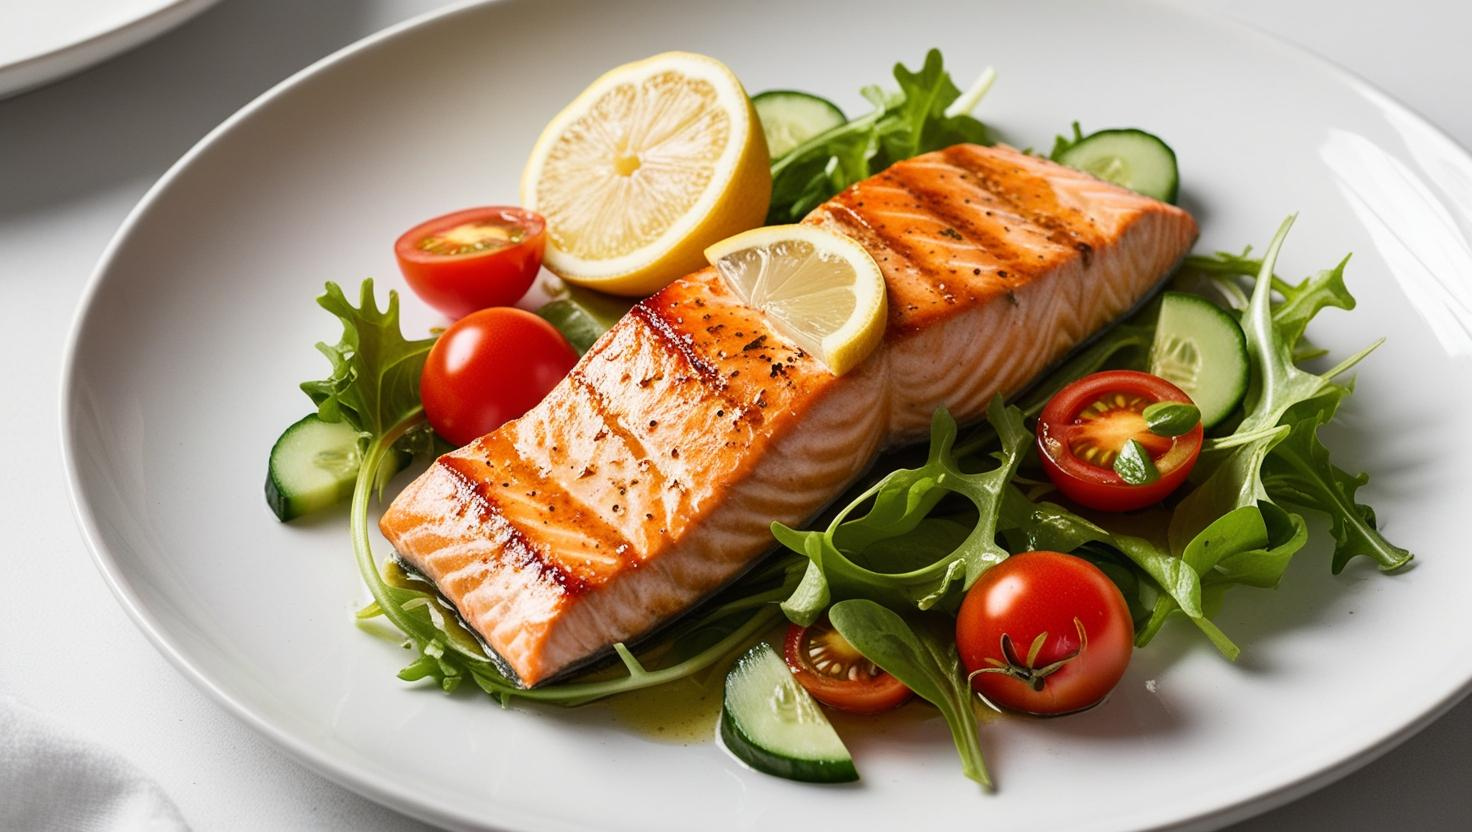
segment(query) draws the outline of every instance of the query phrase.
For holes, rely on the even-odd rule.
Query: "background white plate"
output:
[[[982,820],[1012,829],[1045,808],[1060,828],[1118,829],[1228,820],[1282,801],[1388,745],[1456,700],[1472,678],[1472,645],[1435,634],[1468,632],[1472,611],[1457,599],[1472,570],[1459,555],[1457,480],[1472,454],[1454,433],[1467,406],[1468,330],[1472,162],[1447,139],[1375,92],[1251,34],[1149,4],[1001,7],[919,2],[898,18],[890,7],[585,3],[481,6],[409,27],[325,62],[245,110],[188,156],[146,199],[105,256],[78,321],[65,383],[66,450],[80,517],[104,570],[133,614],[173,660],[246,719],[334,778],[414,814],[444,822],[541,828],[678,826],[749,827],[811,815],[833,823]],[[608,65],[667,48],[697,49],[727,60],[752,90],[793,85],[829,94],[858,112],[857,85],[883,80],[893,59],[916,62],[928,45],[941,45],[959,75],[995,63],[1003,75],[982,113],[1014,143],[1044,145],[1074,117],[1089,127],[1138,124],[1165,135],[1182,157],[1186,202],[1204,223],[1203,249],[1263,242],[1284,212],[1302,209],[1284,270],[1303,273],[1357,249],[1349,283],[1363,301],[1354,315],[1329,314],[1313,335],[1340,353],[1382,333],[1392,342],[1369,362],[1334,442],[1348,466],[1376,472],[1367,496],[1394,537],[1422,555],[1417,569],[1389,579],[1360,564],[1330,579],[1322,546],[1303,554],[1276,594],[1238,590],[1220,621],[1245,647],[1244,661],[1229,667],[1180,628],[1139,656],[1115,698],[1087,715],[1054,722],[1005,720],[987,727],[983,740],[1003,791],[984,799],[959,775],[939,722],[907,720],[856,744],[866,784],[841,790],[800,787],[741,771],[712,747],[659,746],[612,724],[604,712],[500,711],[476,699],[405,689],[392,678],[402,651],[354,631],[347,616],[361,598],[338,517],[294,528],[277,525],[260,502],[263,457],[279,428],[307,408],[293,385],[322,371],[310,342],[337,334],[310,299],[324,279],[392,278],[391,240],[414,220],[455,207],[513,198],[521,160],[546,118]]]
[[[0,98],[64,77],[156,37],[206,9],[218,0],[0,0]]]

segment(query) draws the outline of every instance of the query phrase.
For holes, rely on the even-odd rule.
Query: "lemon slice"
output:
[[[886,286],[880,268],[866,250],[849,238],[811,225],[787,225],[752,229],[706,248],[705,256],[739,297],[749,305],[762,310],[781,332],[824,363],[836,375],[842,375],[864,360],[882,340],[887,320]]]
[[[772,190],[768,153],[760,123],[740,82],[723,63],[702,55],[672,51],[615,68],[599,78],[548,124],[533,150],[522,178],[522,204],[546,217],[548,243],[544,260],[548,268],[569,282],[617,294],[643,295],[703,266],[703,247],[763,222]]]

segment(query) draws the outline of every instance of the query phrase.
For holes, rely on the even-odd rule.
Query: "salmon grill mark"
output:
[[[454,480],[458,498],[466,500],[475,506],[483,523],[498,530],[495,538],[508,558],[502,558],[516,571],[534,570],[541,580],[556,583],[569,597],[583,596],[591,587],[587,581],[566,571],[558,564],[549,560],[505,514],[500,504],[490,493],[490,482],[477,478],[473,470],[474,462],[445,454],[436,461]]]
[[[689,335],[677,332],[668,321],[652,304],[659,299],[660,294],[636,304],[631,310],[629,315],[646,326],[647,330],[658,336],[657,341],[682,358],[687,365],[705,385],[717,393],[725,388],[721,382],[719,370],[695,352],[692,345],[692,339]]]
[[[602,392],[583,375],[577,368],[567,377],[583,392],[585,401],[590,403],[602,426],[594,438],[606,437],[611,430],[626,446],[633,457],[638,460],[641,467],[647,464],[648,453],[642,442],[618,419],[606,400]]]
[[[970,219],[951,211],[944,196],[920,183],[911,169],[906,168],[894,173],[893,183],[915,197],[917,201],[924,204],[924,209],[940,221],[945,222],[956,240],[966,241],[1002,262],[1011,263],[1018,259],[1018,249],[1010,242],[988,232]]]
[[[904,258],[911,263],[922,262],[917,256],[918,251],[906,241],[904,237],[888,233],[880,224],[871,223],[867,216],[859,210],[836,201],[829,204],[832,209],[842,209],[841,214],[836,210],[831,211],[834,217],[842,226],[854,229],[857,233],[849,235],[861,238],[866,236],[876,240],[887,249]]]
[[[818,207],[806,222],[849,235],[881,264],[891,311],[881,351],[862,371],[837,379],[771,329],[761,312],[744,305],[709,267],[687,276],[637,305],[529,415],[448,456],[403,492],[386,511],[380,527],[407,561],[433,579],[527,687],[553,679],[614,642],[629,642],[692,606],[754,562],[770,544],[769,522],[802,522],[860,474],[876,448],[920,437],[937,403],[968,420],[993,392],[1015,393],[1030,377],[1148,293],[1188,249],[1197,229],[1187,213],[1006,148],[959,147],[902,162]],[[1039,330],[1055,333],[1039,344],[1030,339]]]
[[[991,155],[978,153],[964,146],[956,146],[940,152],[945,159],[963,171],[962,180],[975,180],[971,183],[994,195],[1014,214],[1046,232],[1045,237],[1060,247],[1072,247],[1080,238],[1082,232],[1092,236],[1096,231],[1087,227],[1078,211],[1061,206],[1054,195],[1052,186],[1041,176],[1014,166],[1002,166]]]

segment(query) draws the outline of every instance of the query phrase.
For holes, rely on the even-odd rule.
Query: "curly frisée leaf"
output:
[[[386,309],[378,309],[371,278],[361,283],[359,306],[353,307],[338,284],[329,281],[317,304],[339,319],[344,329],[338,344],[317,343],[317,348],[331,363],[332,371],[327,379],[302,383],[301,388],[317,406],[320,417],[329,422],[345,421],[367,436],[378,436],[420,404],[419,379],[427,355],[436,338],[405,340],[400,328],[398,294],[390,289]]]

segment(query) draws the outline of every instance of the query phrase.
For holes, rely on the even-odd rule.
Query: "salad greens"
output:
[[[623,667],[606,678],[524,690],[503,673],[490,654],[431,583],[409,573],[392,559],[381,570],[370,545],[368,503],[394,469],[394,450],[430,451],[433,437],[424,418],[418,392],[418,379],[432,339],[411,341],[403,337],[399,324],[397,293],[390,291],[385,310],[378,310],[371,279],[363,281],[360,305],[353,306],[338,285],[329,282],[318,304],[339,319],[344,332],[337,346],[318,345],[332,365],[328,378],[302,384],[326,422],[344,421],[360,433],[365,446],[354,489],[349,521],[356,563],[374,601],[358,615],[361,622],[383,616],[401,632],[418,656],[398,674],[406,682],[430,678],[448,693],[468,678],[482,690],[506,702],[517,697],[573,706],[614,694],[663,684],[704,671],[748,644],[780,617],[774,603],[789,594],[799,575],[793,564],[775,560],[751,572],[644,652],[651,665],[647,665],[621,644],[613,648]]]
[[[938,708],[947,721],[967,776],[990,787],[980,748],[972,688],[957,654],[951,623],[963,596],[983,572],[1015,553],[1039,549],[1073,553],[1099,566],[1122,591],[1134,620],[1137,646],[1147,646],[1171,617],[1185,617],[1229,660],[1241,650],[1211,618],[1232,586],[1272,588],[1309,537],[1302,511],[1326,515],[1335,543],[1330,569],[1337,574],[1355,557],[1368,557],[1384,572],[1404,567],[1413,556],[1381,535],[1373,511],[1356,497],[1369,478],[1337,467],[1319,435],[1353,390],[1341,377],[1379,345],[1375,343],[1319,374],[1301,365],[1324,354],[1303,343],[1307,325],[1324,309],[1356,306],[1343,280],[1347,259],[1296,284],[1273,274],[1292,219],[1287,219],[1260,260],[1247,251],[1188,258],[1176,279],[1206,283],[1234,316],[1224,326],[1245,333],[1250,384],[1220,402],[1190,484],[1163,505],[1128,513],[1089,512],[1054,501],[1052,484],[1041,477],[1029,421],[1064,385],[1100,369],[1147,369],[1157,332],[1158,301],[1107,331],[1010,402],[993,399],[984,422],[962,433],[944,408],[933,414],[928,450],[891,455],[876,479],[856,486],[811,530],[771,524],[778,553],[634,652],[614,644],[608,665],[570,680],[523,690],[430,582],[391,558],[380,565],[369,540],[369,503],[396,471],[399,455],[435,450],[419,398],[419,377],[434,339],[405,339],[395,292],[380,311],[370,279],[363,282],[356,307],[335,283],[317,301],[342,324],[339,342],[317,345],[331,365],[327,377],[301,384],[323,421],[348,424],[359,436],[359,457],[349,522],[356,563],[374,601],[358,614],[363,623],[385,618],[402,635],[414,658],[398,675],[406,681],[430,680],[448,693],[467,681],[504,704],[518,698],[572,706],[697,675],[726,661],[786,619],[807,626],[824,615],[859,652]],[[969,114],[993,81],[990,69],[963,94],[932,49],[917,72],[896,64],[897,91],[863,88],[873,112],[821,132],[774,161],[769,223],[791,222],[851,184],[915,155],[961,142],[986,142],[988,129]],[[1053,158],[1106,161],[1121,153],[1170,155],[1157,184],[1175,194],[1174,154],[1157,137],[1131,129],[1084,135],[1075,122],[1072,137],[1059,136]],[[628,302],[571,289],[541,311],[584,351],[626,311]],[[1148,429],[1161,437],[1194,431],[1203,414],[1194,406],[1162,402],[1143,411]],[[1127,483],[1146,483],[1160,477],[1148,453],[1132,438],[1117,457],[1114,468]],[[909,468],[895,462],[906,453],[917,462]]]
[[[796,531],[776,522],[771,528],[779,544],[809,559],[803,581],[782,605],[790,620],[805,625],[813,623],[833,599],[866,598],[899,607],[927,610],[938,605],[954,609],[960,588],[971,585],[984,570],[1009,556],[997,542],[997,520],[1004,491],[1015,472],[1030,437],[1016,408],[1004,408],[998,398],[989,407],[989,420],[1002,442],[995,467],[982,473],[964,474],[952,453],[958,427],[947,411],[938,409],[932,422],[930,451],[924,466],[894,470],[838,512],[824,531]],[[964,497],[974,508],[974,521],[962,524],[951,518],[932,520],[927,516],[949,493]],[[868,504],[869,511],[851,521],[848,516]],[[903,537],[905,552],[891,544]],[[965,535],[956,541],[956,532],[966,529]]]
[[[397,294],[391,291],[385,310],[378,310],[371,278],[360,286],[360,306],[353,307],[338,284],[329,282],[317,303],[343,323],[343,333],[336,346],[318,342],[317,349],[330,361],[332,370],[327,379],[306,382],[300,386],[318,407],[319,417],[328,422],[346,421],[363,434],[364,441],[387,432],[388,427],[419,407],[419,380],[426,356],[436,339],[404,340],[400,328]]]
[[[962,668],[952,628],[945,617],[932,615],[908,620],[885,606],[868,599],[858,598],[835,603],[829,612],[830,620],[837,631],[866,657],[940,710],[948,725],[962,761],[963,774],[989,788],[993,786],[982,756],[970,682]]]
[[[1353,309],[1356,303],[1344,284],[1343,273],[1349,257],[1294,286],[1272,275],[1279,248],[1293,218],[1284,222],[1262,262],[1241,255],[1219,254],[1215,259],[1191,258],[1186,266],[1227,277],[1256,274],[1255,288],[1242,317],[1257,380],[1255,399],[1249,393],[1249,406],[1235,432],[1218,440],[1219,448],[1233,448],[1232,455],[1221,466],[1220,482],[1171,529],[1172,540],[1179,540],[1199,526],[1214,508],[1223,507],[1220,492],[1235,484],[1265,496],[1269,502],[1327,514],[1336,543],[1331,569],[1338,574],[1354,556],[1369,556],[1383,572],[1398,569],[1412,560],[1410,552],[1389,542],[1378,530],[1373,510],[1355,500],[1355,492],[1369,480],[1367,474],[1352,475],[1333,464],[1318,435],[1352,391],[1352,385],[1335,381],[1381,344],[1379,340],[1319,375],[1300,368],[1300,341],[1310,320],[1325,308]],[[1282,570],[1256,571],[1262,582],[1274,583]],[[1274,307],[1269,296],[1276,291],[1283,299]],[[1290,525],[1301,525],[1301,518],[1290,514]]]
[[[1077,553],[1104,565],[1139,614],[1137,644],[1147,645],[1172,614],[1185,614],[1228,659],[1240,650],[1210,619],[1208,611],[1230,585],[1275,587],[1292,556],[1308,542],[1307,525],[1295,509],[1327,513],[1337,543],[1331,569],[1337,574],[1354,555],[1366,555],[1387,571],[1406,565],[1411,554],[1386,540],[1375,527],[1374,511],[1353,499],[1367,477],[1350,475],[1333,464],[1318,434],[1352,389],[1335,380],[1375,348],[1362,350],[1321,375],[1300,368],[1293,358],[1308,322],[1323,308],[1354,308],[1343,282],[1343,262],[1296,285],[1272,277],[1272,267],[1292,219],[1283,225],[1262,262],[1235,255],[1191,259],[1186,267],[1228,281],[1228,295],[1240,293],[1255,382],[1232,430],[1209,441],[1195,482],[1172,510],[1084,517],[1052,502],[1034,502],[1024,492],[1016,458],[1025,443],[1017,440],[1024,412],[1034,413],[1065,382],[1105,366],[1142,369],[1153,309],[1112,330],[1021,399],[1027,411],[992,404],[988,422],[957,454],[952,420],[938,413],[929,458],[922,469],[898,469],[840,509],[826,530],[802,532],[774,526],[779,543],[810,558],[807,577],[783,608],[794,622],[811,621],[831,597],[867,597],[896,605],[905,600],[923,608],[954,604],[954,594],[975,580],[933,582],[931,593],[917,596],[912,587],[918,576],[945,575],[958,559],[988,562],[977,539],[956,535],[974,524],[999,532],[1008,552],[1043,549]],[[1003,492],[964,515],[933,515],[946,481],[963,463],[958,459],[997,444]],[[901,571],[875,571],[864,553],[873,540],[904,539],[912,556]],[[1165,407],[1151,413],[1162,433],[1172,430],[1179,414]],[[1244,276],[1256,277],[1250,298],[1235,280]],[[872,508],[857,521],[846,518],[872,502]]]
[[[995,74],[988,69],[966,93],[961,92],[944,68],[940,50],[931,49],[917,72],[897,62],[893,72],[900,90],[887,92],[878,86],[865,86],[860,92],[874,107],[872,112],[816,135],[772,162],[772,198],[767,220],[769,224],[795,223],[813,208],[854,183],[882,171],[894,163],[958,143],[989,143],[987,127],[969,115],[994,80]]]

